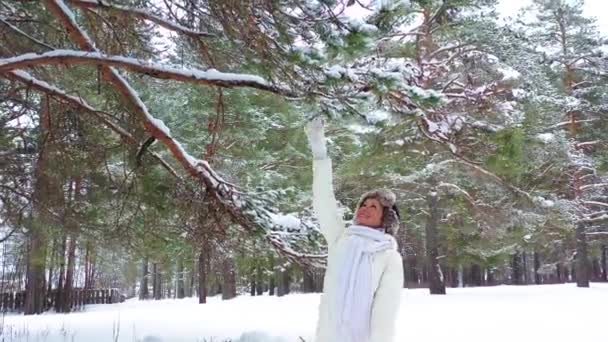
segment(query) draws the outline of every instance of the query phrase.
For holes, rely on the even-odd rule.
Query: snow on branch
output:
[[[589,184],[581,186],[580,187],[579,189],[582,190],[591,189],[589,188],[607,187],[608,189],[608,183],[596,183],[594,184]]]
[[[590,119],[585,119],[581,120],[567,121],[561,122],[543,129],[543,131],[546,131],[555,129],[574,124],[590,122],[592,122],[600,120],[599,118],[594,118]]]
[[[593,201],[584,201],[583,203],[587,205],[597,206],[608,207],[608,203]]]
[[[585,234],[588,236],[593,236],[608,237],[608,232],[589,232]]]
[[[211,196],[230,215],[234,222],[239,224],[248,231],[254,233],[263,231],[268,242],[289,260],[305,267],[323,267],[324,256],[313,256],[295,251],[285,241],[269,230],[273,225],[268,216],[265,209],[256,204],[251,197],[243,194],[231,184],[223,180],[210,166],[206,161],[196,159],[189,155],[178,141],[171,137],[168,131],[162,122],[152,116],[138,94],[129,84],[111,65],[100,63],[104,71],[104,78],[116,88],[134,111],[148,133],[166,146],[174,157],[193,178],[205,185]],[[62,0],[45,0],[46,5],[67,30],[71,38],[81,49],[99,54],[93,43],[85,32],[76,24],[73,14]]]
[[[163,18],[143,9],[129,8],[129,7],[113,4],[103,0],[66,0],[70,3],[75,6],[82,8],[98,8],[112,11],[113,13],[117,13],[134,16],[152,22],[169,30],[175,31],[192,37],[212,37],[215,35],[205,32],[200,32]]]
[[[21,82],[32,88],[55,97],[79,108],[92,115],[107,127],[116,133],[127,142],[133,144],[139,144],[139,142],[128,132],[105,117],[103,112],[97,110],[80,97],[73,96],[68,94],[64,91],[43,81],[36,79],[26,72],[18,70],[10,71],[5,74],[7,77]],[[159,161],[161,165],[175,177],[180,178],[179,174],[159,155],[155,152],[151,152],[152,156]]]
[[[1,22],[15,32],[23,36],[33,42],[37,44],[46,48],[53,49],[55,49],[53,47],[28,34],[17,27],[13,25],[4,19],[4,18],[0,17],[0,22]]]
[[[259,76],[247,74],[226,73],[211,69],[205,71],[187,68],[182,69],[170,67],[157,63],[149,62],[122,56],[112,56],[97,52],[69,50],[55,50],[41,54],[29,53],[10,58],[0,59],[0,72],[42,65],[70,64],[91,64],[125,68],[129,70],[146,74],[159,79],[168,79],[197,84],[225,87],[248,87],[272,92],[290,97],[296,96],[291,90],[277,86],[271,84]]]
[[[475,201],[473,198],[467,191],[456,185],[451,183],[439,182],[441,183],[437,186],[439,187],[443,187],[450,188],[454,189],[463,194],[470,204],[474,207],[476,206]]]
[[[593,140],[595,141],[591,141],[576,143],[576,148],[582,148],[584,147],[596,145],[602,143],[602,141],[600,140]]]
[[[608,221],[608,214],[604,215],[598,216],[591,218],[584,218],[580,220],[579,221],[579,222],[590,223],[595,223],[604,221]]]
[[[467,160],[462,158],[452,159],[448,162],[457,162],[466,165],[487,176],[493,179],[514,193],[514,194],[519,195],[526,199],[531,203],[534,203],[532,196],[528,193],[504,180],[497,175],[489,171],[478,165]]]

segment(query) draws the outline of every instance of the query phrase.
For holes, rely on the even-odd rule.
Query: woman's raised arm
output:
[[[321,231],[326,239],[330,249],[345,229],[344,223],[338,207],[334,192],[333,183],[332,162],[328,155],[325,141],[324,126],[322,119],[319,116],[307,124],[306,131],[310,145],[313,158],[313,206],[320,224]]]

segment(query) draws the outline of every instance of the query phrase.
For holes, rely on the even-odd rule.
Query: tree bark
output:
[[[482,286],[483,284],[483,278],[482,269],[480,265],[478,264],[472,264],[470,268],[471,280],[471,285],[476,286]]]
[[[198,288],[199,304],[203,304],[206,303],[207,295],[207,282],[206,253],[206,249],[204,246],[199,252],[198,269],[198,275],[199,273],[198,280]],[[205,247],[206,243],[203,243]]]
[[[289,278],[288,271],[287,269],[281,270],[283,269],[276,269],[275,272],[275,278],[277,290],[276,291],[276,295],[280,297],[285,295],[288,294],[289,290]]]
[[[39,154],[34,171],[35,177],[33,198],[35,199],[33,212],[31,217],[30,226],[27,234],[28,244],[24,314],[41,314],[45,306],[46,289],[45,282],[46,278],[47,236],[46,231],[47,225],[53,222],[48,212],[53,206],[60,206],[59,200],[64,196],[60,196],[60,188],[49,172],[50,157],[53,152],[54,138],[52,127],[49,98],[43,98],[41,102],[40,115],[40,129]]]
[[[30,230],[29,242],[28,261],[26,285],[26,290],[24,310],[24,315],[37,314],[42,313],[44,309],[45,291],[45,269],[46,247],[46,235],[41,228],[34,228]]]
[[[314,292],[314,279],[311,273],[307,271],[304,271],[303,273],[302,292],[305,293],[310,293]]]
[[[58,245],[57,239],[53,239],[52,245],[50,250],[51,258],[49,262],[49,272],[47,284],[47,294],[50,294],[52,290],[53,278],[54,274],[54,265],[55,267],[57,252],[56,254],[57,247],[57,243]]]
[[[608,281],[608,273],[607,266],[608,260],[607,262],[608,256],[608,245],[602,245],[601,250],[602,248],[601,257],[602,273],[601,280],[604,281]]]
[[[511,267],[512,271],[511,282],[514,285],[521,285],[523,284],[522,277],[523,279],[522,272],[522,266],[521,262],[522,260],[521,256],[519,252],[518,252],[514,254],[513,253],[511,260]]]
[[[593,258],[592,262],[591,263],[591,281],[599,281],[601,278],[601,271],[600,262],[598,258]]]
[[[438,257],[439,252],[438,239],[438,228],[439,214],[437,193],[433,191],[427,197],[427,204],[429,208],[429,215],[426,224],[426,242],[427,262],[429,266],[428,273],[430,294],[445,294],[446,292],[444,279]]]
[[[256,268],[256,293],[258,296],[263,295],[264,291],[264,284],[263,269],[259,264]]]
[[[61,248],[59,258],[59,271],[55,297],[55,310],[58,312],[62,312],[62,304],[64,301],[64,294],[65,270],[65,259],[67,247],[67,240],[68,238],[66,233],[64,233],[62,240]]]
[[[177,266],[177,283],[176,296],[179,300],[180,299],[185,297],[184,284],[184,266],[183,259],[180,255],[180,257],[178,257]]]
[[[588,253],[586,235],[586,226],[584,222],[578,222],[576,230],[576,248],[577,252],[576,257],[576,271],[575,269],[576,277],[577,287],[589,287],[589,278],[588,257]]]
[[[149,298],[148,281],[149,277],[148,262],[148,257],[145,257],[142,261],[142,271],[140,284],[139,295],[139,299],[141,300],[145,300]]]
[[[151,265],[153,265],[153,296],[155,300],[159,300],[162,299],[162,295],[161,282],[162,282],[161,275],[161,269],[159,263],[155,262]]]
[[[527,263],[527,254],[524,250],[524,252],[522,252],[522,257],[521,261],[522,269],[522,277],[523,275],[522,283],[526,285],[530,284],[529,283],[529,280]]]
[[[77,241],[76,240],[76,233],[74,232],[71,237],[68,252],[68,261],[65,281],[63,301],[62,305],[63,307],[62,312],[70,312],[73,292],[73,286],[75,262],[75,254]]]
[[[225,300],[232,299],[236,297],[236,277],[235,266],[232,258],[225,258],[222,262],[222,274],[223,278],[222,293],[222,299]],[[252,292],[255,292],[255,284],[253,284]]]
[[[85,267],[85,289],[94,289],[95,264],[95,255],[94,248],[89,240],[86,244]],[[147,268],[146,271],[147,273]]]
[[[541,276],[538,271],[539,271],[540,267],[540,258],[539,253],[535,251],[533,255],[534,261],[534,281],[536,285],[538,285],[542,284],[542,280]]]

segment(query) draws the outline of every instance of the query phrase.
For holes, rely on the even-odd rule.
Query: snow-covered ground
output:
[[[84,341],[88,342],[137,341],[155,342],[164,341],[223,341],[229,339],[240,342],[267,341],[275,342],[313,340],[319,294],[295,294],[280,298],[267,296],[254,297],[242,296],[230,301],[222,301],[218,298],[211,298],[208,304],[200,305],[193,299],[153,301],[142,302],[131,300],[121,304],[88,306],[86,311],[72,314],[47,314],[36,316],[6,315],[4,319],[4,331],[0,340],[7,342],[12,341]],[[574,284],[535,286],[504,286],[480,288],[448,289],[447,296],[430,296],[427,289],[405,290],[401,294],[402,309],[399,316],[396,342],[407,341],[437,342],[442,341],[493,342],[534,341],[569,342],[573,341],[598,342],[608,341],[608,284],[593,283],[589,289],[577,289]]]

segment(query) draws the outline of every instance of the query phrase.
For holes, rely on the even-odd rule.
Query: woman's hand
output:
[[[318,116],[313,119],[307,123],[305,130],[308,139],[312,154],[314,159],[323,159],[327,158],[327,152],[324,129],[324,123],[322,117]]]

